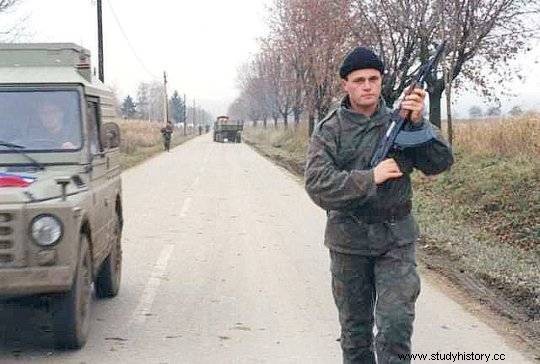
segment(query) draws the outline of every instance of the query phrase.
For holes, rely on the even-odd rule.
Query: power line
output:
[[[136,51],[119,20],[119,19],[114,9],[110,0],[107,0],[108,5],[111,12],[115,21],[121,32],[127,43],[135,57],[142,67],[152,78],[157,79],[159,78],[156,75],[152,73],[139,56]]]

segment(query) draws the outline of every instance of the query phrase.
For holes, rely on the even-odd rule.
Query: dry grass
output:
[[[161,135],[160,130],[164,125],[160,123],[154,123],[138,120],[119,120],[116,122],[120,125],[122,139],[121,146],[121,152],[128,154],[132,154],[138,149],[152,147],[161,143]]]
[[[279,149],[289,154],[296,159],[299,158],[304,159],[307,152],[307,148],[309,141],[307,123],[301,123],[295,128],[292,124],[286,130],[282,127],[276,130],[272,125],[265,129],[260,126],[256,127],[246,127],[244,133],[248,140],[257,144],[268,146]]]
[[[454,149],[469,155],[482,156],[515,157],[525,157],[540,156],[540,114],[531,113],[525,116],[517,118],[510,118],[482,120],[459,120],[454,125]],[[305,151],[309,142],[307,123],[303,122],[295,129],[292,125],[287,129],[275,129],[272,125],[265,129],[260,126],[256,128],[251,127],[246,130],[248,137],[257,142],[286,150],[294,154]]]
[[[123,169],[129,168],[162,151],[163,151],[162,136],[160,130],[164,125],[161,123],[154,123],[146,121],[136,120],[116,120],[121,130],[121,144],[120,149],[122,156],[121,164]],[[193,135],[182,136],[182,131],[175,129],[171,142],[171,148],[179,145],[193,137]]]
[[[261,126],[257,127],[244,128],[244,140],[249,144],[253,146],[262,154],[295,173],[303,175],[308,144],[309,143],[307,123],[301,123],[295,128],[293,124],[286,129],[280,124],[281,128],[277,129],[271,126],[265,129]]]
[[[474,122],[461,122],[456,124],[455,142],[456,162],[451,173],[445,175],[436,182],[426,185],[417,185],[419,191],[435,193],[439,200],[446,199],[454,211],[459,211],[459,216],[468,222],[479,223],[503,242],[529,250],[540,252],[540,115],[531,114],[524,117]]]
[[[495,155],[508,157],[521,156],[527,156],[531,157],[540,155],[540,114],[532,114],[518,118],[497,119],[486,121],[464,121],[456,123],[454,130],[454,144],[457,149],[467,153],[473,153],[480,156],[491,156]]]

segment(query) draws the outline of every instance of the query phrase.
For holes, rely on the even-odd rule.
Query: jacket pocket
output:
[[[353,216],[341,213],[332,212],[330,212],[326,230],[325,239],[331,246],[342,251],[357,252],[375,252],[380,251],[388,244],[389,238],[388,230],[385,225],[381,223],[377,224],[368,224]]]
[[[417,223],[412,214],[408,214],[404,219],[398,221],[390,222],[385,223],[389,230],[394,241],[399,245],[405,245],[413,242],[417,240],[419,236],[419,228]]]

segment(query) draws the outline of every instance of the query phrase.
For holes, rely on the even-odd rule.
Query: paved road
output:
[[[296,178],[270,163],[243,144],[216,144],[204,135],[124,173],[123,177],[126,224],[124,238],[124,278],[119,297],[94,303],[91,336],[85,349],[74,352],[56,352],[51,349],[51,337],[43,310],[26,306],[0,306],[0,362],[95,363],[340,363],[337,316],[329,285],[329,257],[322,243],[325,214],[309,200]],[[413,346],[416,353],[505,353],[505,363],[527,363],[526,359],[506,345],[502,337],[445,295],[441,289],[424,279]],[[460,363],[473,363],[473,361],[445,361]]]

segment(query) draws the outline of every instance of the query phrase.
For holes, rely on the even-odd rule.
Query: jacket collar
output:
[[[357,124],[364,126],[368,126],[369,124],[373,124],[373,126],[383,124],[387,122],[390,111],[387,107],[383,97],[380,97],[378,106],[374,114],[370,117],[352,110],[349,97],[347,94],[342,100],[338,109],[338,113],[340,117],[344,120],[350,121]]]

